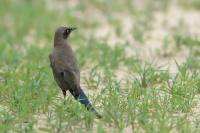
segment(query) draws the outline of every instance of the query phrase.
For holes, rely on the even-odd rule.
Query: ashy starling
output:
[[[77,28],[65,27],[60,27],[56,30],[54,38],[54,47],[53,51],[49,56],[50,62],[54,77],[58,85],[61,89],[64,96],[65,98],[66,94],[66,91],[69,90],[70,92],[77,101],[78,99],[80,103],[84,105],[87,109],[88,110],[95,113],[97,117],[97,118],[101,118],[101,117],[92,106],[90,102],[82,89],[81,90],[80,83],[80,72],[78,63],[74,53],[67,40],[71,32]]]

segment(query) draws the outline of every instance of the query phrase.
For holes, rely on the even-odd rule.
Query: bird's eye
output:
[[[69,32],[69,30],[67,28],[64,32],[64,34],[68,34]]]

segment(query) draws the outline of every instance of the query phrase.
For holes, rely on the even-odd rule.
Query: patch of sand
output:
[[[115,13],[116,20],[121,24],[121,34],[119,35],[116,34],[116,27],[109,23],[106,18],[105,14],[104,14],[97,9],[93,7],[89,8],[82,12],[78,11],[74,13],[78,17],[82,19],[87,18],[87,22],[96,22],[99,24],[93,29],[86,29],[88,36],[92,36],[98,40],[106,39],[109,46],[114,47],[117,45],[123,45],[128,42],[130,45],[127,46],[125,51],[127,56],[140,56],[138,57],[149,61],[156,62],[160,66],[164,66],[164,68],[169,69],[171,73],[175,73],[178,71],[176,65],[175,60],[179,63],[183,63],[186,59],[189,54],[189,50],[185,49],[176,53],[171,57],[162,57],[157,53],[163,53],[166,49],[163,47],[164,43],[164,38],[168,36],[171,41],[168,50],[170,51],[174,50],[176,42],[172,41],[173,35],[173,29],[179,27],[181,21],[186,27],[188,33],[199,38],[200,38],[200,12],[193,10],[189,10],[183,9],[177,6],[176,3],[171,3],[168,10],[164,12],[160,11],[154,12],[153,17],[152,25],[152,29],[144,35],[149,37],[146,38],[144,44],[140,44],[134,40],[132,33],[133,27],[135,21],[129,14],[123,13]],[[47,2],[47,7],[52,10],[61,11],[66,9],[70,4],[71,8],[75,8],[78,4],[78,0],[72,1],[72,0],[65,2],[60,0],[56,1],[52,0]],[[123,67],[116,72],[116,79],[121,80],[127,77],[127,69]],[[100,93],[100,89],[91,90],[87,89],[87,85],[82,80],[81,84],[85,89],[87,94],[94,95],[96,93]],[[199,117],[200,113],[199,106],[199,101],[197,105],[193,110],[193,114],[191,118],[192,119],[198,115]],[[130,125],[124,129],[124,132],[132,132]],[[88,71],[83,69],[82,75],[87,75]],[[107,128],[107,132],[114,131],[112,128]],[[143,3],[139,2],[139,6],[140,4],[141,8]],[[39,120],[39,124],[43,124],[40,122]],[[88,17],[88,13],[90,16]]]

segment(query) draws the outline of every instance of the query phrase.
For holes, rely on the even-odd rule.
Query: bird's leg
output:
[[[66,90],[62,90],[62,91],[64,98],[64,103],[65,105],[66,97]]]

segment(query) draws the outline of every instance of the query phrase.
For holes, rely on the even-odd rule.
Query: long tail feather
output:
[[[89,111],[94,112],[98,119],[99,117],[99,119],[102,118],[100,114],[94,109],[88,98],[85,94],[83,90],[81,88],[80,90],[80,95],[79,96],[75,96],[71,90],[70,92],[74,97],[77,101],[78,99],[80,103],[84,105],[87,109]]]

